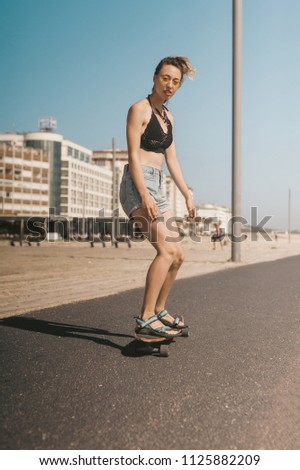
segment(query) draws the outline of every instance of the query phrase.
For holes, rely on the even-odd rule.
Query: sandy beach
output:
[[[16,315],[39,309],[100,297],[143,286],[148,267],[155,254],[155,249],[146,241],[133,243],[130,249],[126,243],[120,243],[117,249],[108,242],[105,248],[99,243],[92,248],[88,242],[44,242],[39,246],[35,245],[11,246],[8,241],[0,241],[1,262],[0,275],[1,280],[0,307],[0,318]],[[178,275],[178,279],[201,275],[221,270],[233,269],[238,266],[269,261],[300,254],[300,235],[292,235],[290,243],[286,235],[279,236],[277,240],[266,241],[259,234],[256,241],[251,239],[251,233],[246,240],[241,243],[241,263],[231,263],[231,245],[228,240],[222,250],[218,243],[214,251],[209,237],[203,237],[199,243],[186,238],[182,241],[185,253],[185,261]]]

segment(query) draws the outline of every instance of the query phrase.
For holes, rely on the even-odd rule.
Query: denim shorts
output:
[[[148,192],[153,199],[159,210],[159,213],[162,214],[170,209],[163,186],[163,171],[149,166],[142,165],[141,167]],[[142,207],[142,200],[133,180],[130,173],[129,165],[128,164],[124,166],[124,171],[120,187],[120,201],[124,211],[129,218],[135,210]]]

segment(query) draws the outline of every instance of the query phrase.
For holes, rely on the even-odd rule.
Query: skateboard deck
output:
[[[169,344],[178,337],[189,337],[189,328],[187,327],[182,329],[181,333],[176,336],[164,337],[154,336],[139,333],[135,333],[135,340],[133,346],[135,356],[141,353],[148,354],[163,357],[169,357]]]

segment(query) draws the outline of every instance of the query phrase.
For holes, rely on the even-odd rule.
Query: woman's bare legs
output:
[[[178,272],[184,260],[184,253],[182,247],[180,243],[181,238],[173,216],[171,212],[167,212],[163,214],[166,225],[173,230],[168,230],[169,234],[170,243],[172,243],[175,250],[174,258],[166,277],[164,283],[158,296],[155,308],[155,312],[158,313],[164,310],[168,297],[173,285],[176,278]],[[175,319],[168,314],[164,318],[171,322]],[[184,322],[180,322],[178,326],[184,326]],[[168,225],[171,224],[171,227]]]
[[[179,240],[179,234],[168,228],[166,223],[171,214],[170,212],[165,213],[163,218],[152,221],[146,218],[143,209],[137,209],[133,215],[134,219],[139,225],[143,233],[151,243],[157,252],[156,256],[149,268],[146,279],[145,291],[141,313],[142,318],[145,320],[164,309],[165,303],[175,279],[179,268],[183,260],[183,252]],[[163,326],[159,320],[150,324],[154,329]],[[168,333],[173,336],[176,332],[172,330]],[[172,321],[171,317],[168,321]]]

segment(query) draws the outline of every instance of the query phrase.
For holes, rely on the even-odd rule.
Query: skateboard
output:
[[[136,341],[134,350],[135,354],[143,353],[147,353],[151,355],[156,355],[162,357],[169,357],[169,344],[172,342],[173,338],[157,337],[153,336],[149,337],[143,336],[144,335],[135,334]]]
[[[147,336],[136,333],[135,336],[136,342],[134,346],[134,350],[135,354],[142,353],[147,353],[151,355],[155,355],[161,357],[169,357],[169,345],[177,336],[173,338],[158,337],[152,336]],[[188,328],[184,328],[179,336],[183,337],[187,337],[189,335]]]

